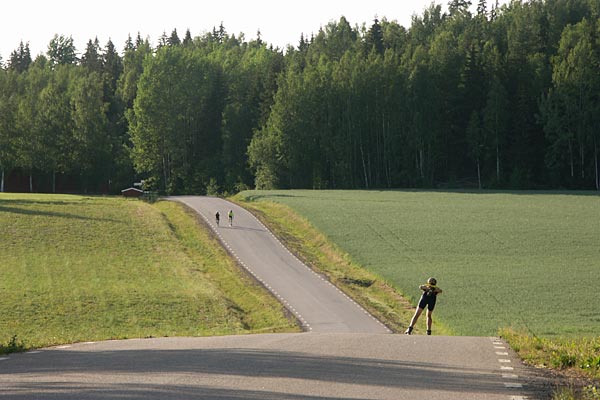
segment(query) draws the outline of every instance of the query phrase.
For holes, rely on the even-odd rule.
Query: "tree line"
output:
[[[385,18],[354,27],[344,17],[328,23],[310,38],[301,35],[298,45],[275,49],[259,38],[247,42],[243,35],[229,35],[223,25],[194,38],[188,30],[182,40],[175,29],[170,36],[163,34],[156,47],[140,37],[128,40],[121,55],[110,41],[103,47],[91,39],[79,58],[71,38],[56,35],[49,44],[47,53],[32,60],[27,44],[21,43],[4,63],[0,73],[0,164],[2,191],[16,173],[28,177],[29,190],[36,190],[36,182],[45,182],[46,190],[117,191],[142,178],[147,188],[171,194],[233,192],[251,187],[266,188],[504,188],[600,189],[600,4],[595,0],[514,0],[508,5],[487,7],[486,0],[478,1],[475,13],[469,0],[451,0],[447,12],[433,2],[421,15],[414,15],[408,29]]]

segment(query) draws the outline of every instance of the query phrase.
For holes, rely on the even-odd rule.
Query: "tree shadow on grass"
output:
[[[15,202],[9,206],[4,205],[5,201],[0,201],[0,213],[8,213],[24,215],[35,216],[57,217],[61,218],[94,221],[102,221],[120,223],[124,223],[124,221],[108,218],[103,218],[91,217],[75,214],[53,211],[45,211],[37,209],[23,208],[17,206],[22,202]],[[47,205],[51,203],[44,202],[39,204]]]

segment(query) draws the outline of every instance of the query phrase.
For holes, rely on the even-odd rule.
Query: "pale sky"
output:
[[[55,34],[73,37],[78,53],[83,52],[89,39],[98,38],[103,49],[110,37],[120,53],[129,33],[134,39],[139,31],[144,39],[148,36],[153,46],[164,31],[169,35],[175,27],[182,40],[188,27],[193,37],[200,35],[223,23],[228,34],[244,33],[247,41],[256,38],[256,33],[260,29],[262,40],[283,49],[289,44],[297,46],[302,32],[308,37],[333,20],[337,21],[343,14],[352,26],[365,24],[371,25],[375,16],[397,22],[406,27],[410,26],[412,14],[420,15],[432,0],[302,0],[298,1],[272,0],[216,0],[206,1],[176,0],[158,2],[135,0],[106,0],[93,2],[85,0],[11,0],[0,4],[0,55],[4,61],[8,60],[10,53],[18,47],[20,41],[29,42],[32,58],[47,51],[48,44]],[[446,8],[447,0],[434,1]]]

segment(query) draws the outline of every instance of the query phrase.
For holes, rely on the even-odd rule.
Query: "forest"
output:
[[[434,3],[413,18],[408,28],[384,17],[360,24],[345,20],[331,21],[310,37],[300,36],[297,45],[278,49],[258,38],[247,42],[243,34],[229,34],[223,24],[194,37],[188,29],[182,39],[176,30],[162,35],[154,46],[139,34],[127,40],[120,54],[110,40],[105,46],[91,39],[80,53],[69,36],[55,35],[45,53],[32,58],[28,44],[21,43],[6,59],[0,58],[0,191],[115,193],[143,179],[145,189],[168,194],[223,194],[251,188],[371,189],[424,188],[600,190],[600,2],[596,0],[513,0],[507,5],[488,7],[486,1],[451,0],[446,8]]]

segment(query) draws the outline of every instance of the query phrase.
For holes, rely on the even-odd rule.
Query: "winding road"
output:
[[[334,332],[339,333],[391,333],[391,331],[338,289],[291,254],[267,228],[249,212],[235,204],[219,198],[187,196],[171,198],[183,203],[200,214],[216,233],[224,245],[243,267],[271,291],[299,320],[307,331],[322,333]],[[230,209],[234,213],[233,223],[230,227],[227,216]],[[217,226],[214,216],[217,211],[221,214],[221,225]]]
[[[0,399],[47,399],[51,400],[120,399],[233,399],[304,400],[361,399],[410,400],[414,399],[467,400],[508,400],[543,399],[549,384],[536,370],[524,366],[501,338],[415,336],[395,335],[331,284],[299,261],[249,212],[223,199],[191,196],[171,198],[192,208],[204,218],[238,262],[268,288],[299,320],[307,333],[194,338],[161,338],[74,344],[0,357]],[[229,226],[226,215],[230,208],[234,213],[233,225]],[[220,227],[215,225],[214,215],[217,210],[222,215]]]

